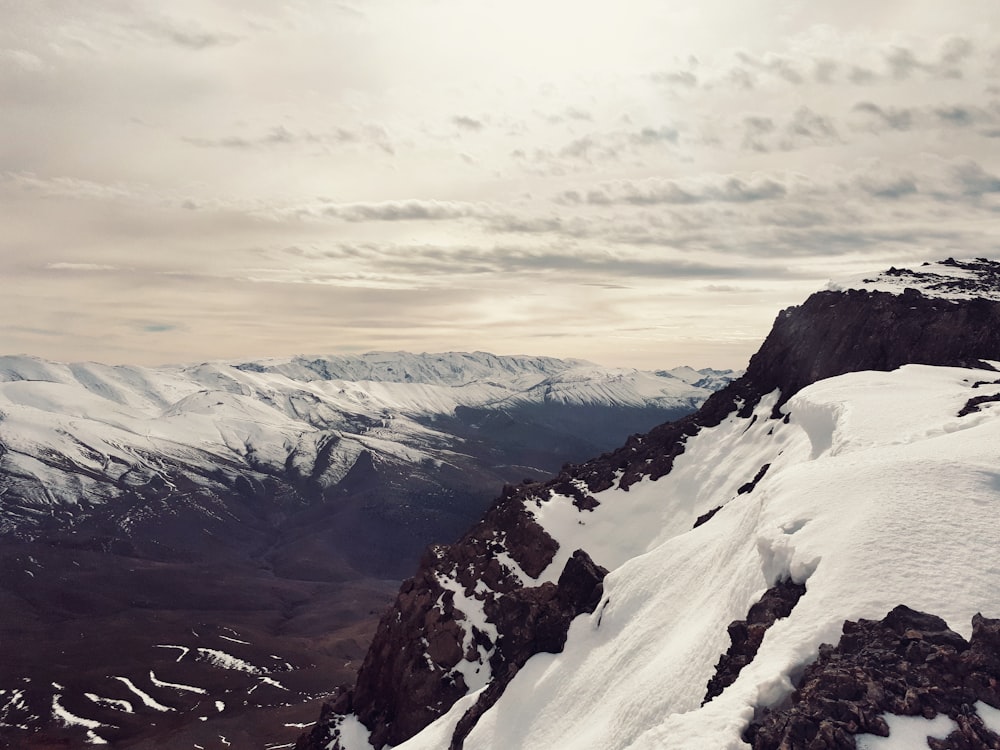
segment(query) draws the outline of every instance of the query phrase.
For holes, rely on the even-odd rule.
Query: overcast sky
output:
[[[1000,256],[1000,3],[995,0],[620,0],[512,0],[216,1],[0,0],[0,353],[141,364],[376,350],[474,350],[571,356],[627,366],[743,366],[779,311],[837,276],[942,257]]]

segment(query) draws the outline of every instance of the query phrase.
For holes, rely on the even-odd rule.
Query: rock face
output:
[[[778,408],[802,388],[822,379],[862,370],[891,370],[906,364],[991,367],[982,360],[1000,360],[1000,299],[997,295],[1000,264],[979,261],[966,265],[950,260],[936,269],[904,277],[928,292],[905,286],[888,291],[855,289],[814,293],[800,306],[783,310],[743,376],[711,396],[696,413],[629,438],[623,447],[581,465],[568,465],[548,482],[509,487],[477,526],[452,546],[432,548],[424,557],[417,575],[403,584],[395,604],[385,615],[353,690],[343,694],[312,732],[296,746],[300,750],[325,748],[348,716],[359,721],[370,733],[370,743],[376,750],[407,740],[472,690],[489,685],[480,700],[494,700],[509,679],[508,671],[533,652],[561,649],[570,612],[590,611],[592,588],[587,583],[571,597],[559,586],[537,582],[559,547],[529,512],[555,494],[571,497],[582,516],[600,503],[593,495],[614,486],[626,490],[644,477],[655,480],[670,473],[690,438],[735,414],[749,420],[763,396],[780,391],[770,418],[781,418]],[[709,686],[708,700],[751,658],[763,635],[762,625],[793,606],[798,597],[790,588],[764,607],[771,612],[758,622],[754,613],[733,640],[741,639],[750,650],[732,655],[722,671],[733,673]],[[468,712],[454,735],[452,747],[458,747],[478,714]],[[933,296],[940,276],[951,280],[957,273],[959,285],[946,287],[951,297]],[[764,466],[740,491],[750,493],[768,469]],[[558,618],[550,615],[549,603],[562,597]],[[973,296],[989,289],[994,298]],[[513,560],[527,579],[507,564]]]
[[[845,622],[839,644],[821,646],[818,660],[807,668],[787,708],[769,711],[752,723],[743,738],[756,750],[804,750],[818,748],[833,750],[855,750],[854,734],[890,735],[883,713],[931,718],[943,713],[957,722],[959,728],[943,740],[930,740],[928,746],[935,750],[988,750],[1000,747],[1000,737],[986,728],[972,707],[979,700],[995,707],[1000,705],[1000,621],[975,616],[970,642],[949,629],[942,619],[900,605],[880,621]]]
[[[558,652],[563,648],[569,624],[578,614],[593,611],[600,598],[604,570],[580,550],[570,558],[557,582],[525,587],[495,555],[502,539],[523,571],[537,576],[551,561],[557,546],[524,509],[524,494],[532,485],[510,487],[479,523],[455,545],[431,547],[423,558],[417,575],[403,583],[394,607],[383,616],[374,640],[359,673],[355,688],[340,695],[323,721],[298,742],[297,748],[325,747],[340,717],[352,714],[371,730],[370,743],[376,748],[399,744],[423,729],[469,691],[490,683],[492,687],[470,711],[466,732],[474,725],[475,718],[488,708],[529,657],[540,652]]]
[[[732,645],[721,658],[716,668],[716,673],[709,681],[703,703],[709,702],[735,681],[741,670],[754,659],[767,631],[778,619],[787,617],[806,590],[806,586],[786,579],[766,591],[759,601],[751,607],[745,620],[738,620],[731,623],[728,630]]]

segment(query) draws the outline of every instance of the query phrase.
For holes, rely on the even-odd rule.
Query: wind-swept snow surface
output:
[[[534,655],[467,736],[464,747],[479,750],[691,749],[733,750],[746,747],[740,736],[757,710],[785,700],[802,669],[816,658],[821,643],[837,643],[844,620],[879,619],[898,604],[941,615],[951,628],[968,638],[973,615],[1000,616],[1000,570],[992,563],[1000,546],[1000,403],[983,402],[978,412],[957,416],[971,397],[1000,395],[996,371],[908,365],[894,372],[857,372],[821,381],[799,392],[780,408],[786,419],[770,417],[778,393],[762,400],[751,417],[734,415],[689,439],[672,472],[655,482],[645,478],[626,491],[615,488],[593,495],[601,504],[593,510],[578,510],[567,497],[555,496],[533,507],[536,519],[562,546],[554,564],[540,577],[552,580],[570,552],[580,546],[611,572],[604,581],[604,597],[594,612],[574,620],[563,653]],[[767,632],[755,658],[718,697],[701,707],[706,685],[728,644],[727,625],[743,617],[765,590],[786,577],[806,584],[806,592],[787,618],[778,620]],[[469,698],[396,750],[441,750],[469,702]],[[695,518],[723,505],[709,521],[692,529]],[[770,466],[751,490],[744,488],[766,464]],[[904,721],[889,724],[904,733]]]

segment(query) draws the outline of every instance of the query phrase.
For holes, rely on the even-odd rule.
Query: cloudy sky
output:
[[[840,275],[945,257],[1000,256],[1000,4],[995,0],[620,0],[356,0],[175,0],[0,0],[0,353],[144,364],[372,350],[479,350],[571,356],[630,366],[743,366],[779,311]]]

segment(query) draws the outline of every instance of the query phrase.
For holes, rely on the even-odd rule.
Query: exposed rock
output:
[[[985,403],[996,402],[1000,402],[1000,394],[987,395],[970,398],[956,416],[961,417],[981,411],[980,406]]]
[[[855,750],[855,734],[890,735],[883,713],[930,718],[942,713],[958,722],[959,728],[945,739],[928,743],[933,750],[994,750],[1000,746],[1000,737],[987,729],[971,707],[979,700],[993,706],[1000,706],[1000,620],[989,620],[978,614],[973,621],[973,635],[969,642],[948,628],[943,619],[899,605],[881,621],[863,620],[845,622],[838,646],[821,645],[818,659],[806,669],[787,706],[765,711],[743,734],[754,750]]]
[[[710,520],[725,506],[719,506],[710,510],[704,514],[698,517],[692,527],[693,528],[697,528]]]
[[[768,589],[754,605],[750,608],[746,619],[733,621],[728,628],[731,646],[718,662],[715,675],[709,680],[703,705],[722,693],[724,689],[734,682],[742,669],[754,659],[768,629],[778,620],[788,616],[806,590],[805,585],[785,580]]]
[[[756,486],[763,478],[770,467],[771,463],[763,464],[753,479],[740,487],[737,491],[738,494],[746,494],[752,492]]]
[[[608,571],[594,563],[584,550],[576,550],[568,561],[555,588],[555,597],[533,595],[552,586],[548,585],[535,589],[522,589],[511,596],[499,600],[504,616],[498,629],[506,635],[501,637],[493,666],[494,679],[459,721],[448,750],[463,750],[465,739],[483,714],[497,702],[509,683],[530,657],[539,652],[559,653],[564,647],[570,622],[580,613],[593,613],[603,594],[603,580]],[[529,601],[527,608],[520,604],[524,594]]]
[[[465,733],[471,730],[481,713],[491,706],[523,664],[535,653],[562,651],[571,619],[582,613],[592,612],[600,598],[605,570],[595,564],[584,551],[577,551],[567,562],[557,583],[524,588],[494,556],[502,538],[522,569],[537,575],[551,562],[557,546],[523,508],[523,487],[506,487],[504,495],[480,523],[456,545],[431,547],[422,559],[419,574],[403,583],[395,605],[383,616],[353,690],[345,692],[328,709],[323,720],[295,746],[301,749],[327,747],[340,716],[352,713],[371,731],[370,742],[375,748],[402,743],[446,711],[469,690],[458,665],[461,660],[475,661],[479,653],[487,653],[493,681],[490,688],[462,721]],[[439,576],[456,579],[465,589],[467,598],[480,602],[487,621],[497,629],[496,641],[468,622],[470,614],[455,605],[455,592],[442,586]],[[470,626],[473,654],[462,651]],[[473,593],[482,580],[489,588]],[[464,733],[456,740],[460,748]]]

